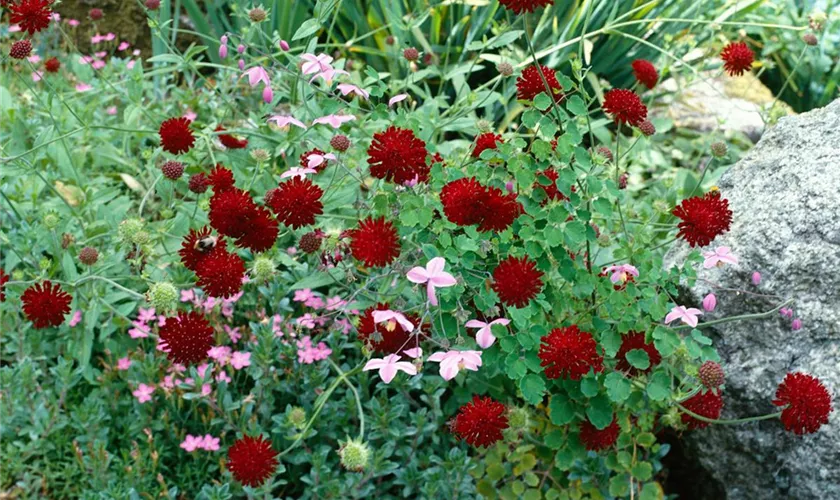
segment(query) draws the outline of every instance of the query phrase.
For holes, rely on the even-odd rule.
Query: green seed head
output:
[[[156,282],[150,287],[146,295],[147,300],[157,311],[165,313],[175,309],[179,294],[177,289],[171,282]]]
[[[118,228],[118,235],[121,241],[128,243],[132,243],[136,235],[144,229],[144,222],[139,219],[128,219],[121,222]]]
[[[370,450],[367,444],[360,440],[349,439],[339,450],[340,462],[347,470],[361,472],[367,468],[370,456]]]
[[[276,268],[274,261],[270,257],[261,255],[254,260],[251,272],[252,277],[259,282],[266,282],[274,275]]]

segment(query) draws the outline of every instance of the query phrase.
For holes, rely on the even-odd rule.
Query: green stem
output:
[[[692,327],[689,325],[683,325],[672,328],[677,330],[689,328],[700,328],[733,321],[756,319],[769,316],[777,312],[782,308],[794,302],[794,299],[788,299],[773,309],[762,313],[757,313],[734,316],[706,322],[698,324],[696,327]]]
[[[739,419],[711,419],[695,413],[687,409],[680,404],[677,404],[678,408],[683,412],[696,419],[704,422],[716,424],[731,425],[771,419],[777,418],[781,416],[782,412],[779,412],[765,415],[741,418]]]
[[[360,421],[359,439],[363,441],[365,426],[365,419],[360,397],[358,392],[354,385],[349,382],[346,378],[341,378],[352,392],[354,396]],[[330,358],[326,358],[330,364],[338,373],[340,377],[343,377],[344,373],[336,363]]]
[[[156,185],[160,180],[164,176],[161,172],[150,187],[145,194],[143,198],[139,207],[138,215],[141,219],[144,207],[150,194],[154,189]]]

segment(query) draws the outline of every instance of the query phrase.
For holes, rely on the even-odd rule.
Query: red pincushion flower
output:
[[[248,139],[239,139],[229,134],[220,134],[216,137],[218,137],[223,146],[229,149],[242,149],[248,146]],[[220,125],[214,130],[217,132],[221,132],[226,130]]]
[[[491,445],[503,438],[502,430],[507,429],[509,425],[505,405],[488,397],[481,397],[474,395],[472,401],[461,407],[457,415],[450,423],[450,430],[460,439],[465,440],[470,446],[483,447]]]
[[[364,311],[357,330],[357,336],[362,342],[370,344],[374,351],[386,354],[396,354],[404,350],[415,347],[414,343],[408,343],[412,337],[411,332],[405,330],[399,323],[395,321],[393,330],[388,330],[388,324],[384,323],[377,324],[373,318],[373,312],[379,310],[389,310],[389,303],[379,303],[375,307],[371,307]],[[420,325],[421,318],[414,314],[405,314],[406,319],[414,325]]]
[[[315,223],[315,216],[323,214],[323,205],[321,201],[323,190],[308,179],[302,179],[297,176],[279,185],[279,186],[266,201],[282,223],[295,229]]]
[[[301,168],[309,168],[309,159],[311,155],[319,155],[323,157],[326,153],[318,148],[314,148],[301,154],[300,158],[300,162]],[[328,165],[328,159],[324,158],[322,162],[313,168],[319,173],[323,171]]]
[[[190,128],[190,121],[184,117],[179,117],[175,118],[171,118],[163,122],[160,127],[159,132],[161,144],[164,150],[173,154],[178,154],[186,152],[190,150],[194,144],[195,139]]]
[[[245,235],[249,231],[248,223],[257,216],[257,207],[250,195],[244,191],[236,188],[232,188],[215,194],[210,201],[210,207],[208,216],[211,226],[224,235],[234,238],[238,238]]]
[[[250,219],[248,231],[243,235],[236,239],[236,244],[241,247],[247,248],[256,253],[263,252],[273,247],[279,233],[278,223],[268,210],[262,207],[258,207],[254,217]]]
[[[620,432],[620,428],[615,417],[611,423],[605,428],[601,430],[597,429],[594,425],[587,420],[582,421],[579,426],[579,438],[587,450],[594,451],[600,451],[609,448],[615,443]]]
[[[828,390],[819,379],[808,374],[798,373],[788,373],[782,383],[778,386],[773,404],[780,407],[785,407],[782,412],[781,419],[785,429],[799,435],[816,432],[824,424],[828,423],[829,414],[833,411],[832,398]]]
[[[359,228],[348,231],[351,239],[350,247],[353,257],[361,261],[368,267],[381,267],[393,262],[400,254],[400,244],[397,231],[393,224],[382,217],[376,219],[369,217],[359,222]]]
[[[207,352],[214,346],[213,328],[202,313],[179,311],[176,317],[167,317],[164,325],[160,327],[159,334],[160,344],[162,348],[166,349],[168,359],[175,363],[188,364],[196,364],[208,358]]]
[[[0,302],[4,302],[6,298],[4,288],[6,283],[9,281],[10,278],[1,267],[0,269]]]
[[[28,32],[30,36],[48,27],[51,20],[52,13],[51,8],[52,0],[20,0],[16,3],[12,3],[8,5],[10,12],[9,24],[18,24],[21,30]]]
[[[55,57],[46,60],[44,65],[47,72],[52,73],[57,73],[60,68],[60,61]]]
[[[542,189],[546,195],[547,199],[543,201],[543,205],[553,200],[564,201],[569,199],[557,188],[556,182],[559,177],[559,173],[553,168],[550,168],[538,173],[538,176],[545,176],[552,182],[547,185],[542,184],[539,180],[535,181],[532,187],[534,189]]]
[[[723,402],[722,395],[713,391],[708,391],[699,393],[682,403],[683,407],[696,414],[711,419],[719,419],[723,406]],[[701,429],[707,427],[710,423],[695,418],[687,414],[683,413],[681,417],[682,422],[688,425],[688,429]]]
[[[683,221],[678,224],[679,231],[677,236],[683,238],[691,247],[708,245],[717,236],[729,230],[732,220],[732,212],[729,208],[727,199],[721,199],[719,191],[712,191],[701,197],[693,197],[685,200],[671,212]]]
[[[741,76],[746,71],[751,69],[754,58],[754,52],[743,42],[733,42],[724,47],[721,53],[721,58],[724,62],[724,70],[731,76]]]
[[[190,191],[194,193],[199,194],[206,192],[208,185],[210,185],[210,182],[207,176],[203,173],[196,173],[191,176],[188,182],[188,187]]]
[[[497,149],[497,143],[501,144],[504,142],[501,135],[498,135],[491,132],[487,132],[476,137],[472,157],[479,158],[482,152],[487,149]]]
[[[647,116],[647,109],[637,94],[631,90],[623,89],[612,89],[606,93],[604,97],[603,110],[612,116],[616,124],[620,124],[624,123],[636,126],[643,122]]]
[[[426,163],[426,157],[428,153],[425,142],[417,138],[412,130],[399,128],[392,126],[383,132],[374,134],[373,140],[368,150],[370,174],[374,177],[400,184],[417,179],[418,182],[425,182],[428,178],[430,168]]]
[[[484,197],[484,187],[477,181],[475,177],[459,179],[448,183],[441,190],[440,197],[444,212],[448,220],[458,225],[463,226],[478,224],[483,217],[480,200]]]
[[[518,258],[511,256],[499,263],[493,272],[493,281],[492,288],[498,295],[501,301],[507,306],[524,307],[539,293],[543,285],[541,278],[543,273],[536,268],[536,264],[526,257]]]
[[[260,434],[257,438],[246,436],[236,441],[228,450],[228,461],[226,466],[236,480],[245,485],[253,487],[260,486],[270,477],[274,474],[278,464],[277,455],[270,441],[264,439]]]
[[[235,183],[233,172],[220,164],[216,164],[207,177],[207,183],[213,186],[214,193],[218,193],[233,188]]]
[[[554,0],[499,0],[499,3],[503,6],[517,14],[521,14],[524,12],[531,12],[540,7],[553,5]]]
[[[500,189],[493,187],[487,187],[479,207],[482,213],[482,217],[479,223],[478,229],[480,232],[493,231],[503,231],[509,227],[524,211],[522,205],[517,201],[517,197],[515,193],[504,194]]]
[[[617,361],[615,370],[628,373],[632,378],[640,374],[648,373],[657,365],[661,362],[661,356],[653,343],[646,342],[645,336],[645,332],[630,332],[623,337],[621,345],[616,355]],[[649,365],[647,369],[641,370],[634,367],[627,361],[626,356],[629,351],[638,349],[647,353],[649,360]]]
[[[218,298],[225,298],[233,296],[241,290],[243,278],[245,274],[245,267],[243,261],[238,255],[224,251],[216,251],[204,258],[197,267],[195,272],[199,279],[196,285],[204,290],[207,295]]]
[[[554,379],[563,377],[573,380],[579,380],[592,369],[595,373],[603,370],[603,359],[597,352],[596,343],[591,334],[580,330],[575,324],[568,327],[553,329],[549,334],[542,337],[538,355],[541,360],[540,365],[544,368],[547,378]]]
[[[633,69],[634,75],[638,82],[639,82],[649,89],[652,89],[657,83],[659,76],[656,69],[653,64],[646,60],[639,59],[633,61],[631,65]]]
[[[518,100],[532,101],[539,94],[543,92],[553,95],[554,100],[559,103],[563,100],[565,96],[563,90],[556,77],[555,70],[541,65],[540,68],[551,92],[546,90],[546,86],[541,77],[540,72],[534,64],[524,69],[522,73],[516,80],[517,96]]]
[[[62,290],[59,284],[52,284],[49,280],[42,283],[34,284],[25,290],[21,296],[22,308],[27,318],[33,322],[33,326],[37,329],[61,325],[64,320],[64,315],[70,313],[71,296]]]
[[[191,229],[188,234],[184,239],[179,255],[184,266],[193,271],[195,271],[202,260],[215,251],[226,251],[226,243],[223,237],[216,237],[212,235],[210,227],[206,226],[198,230]]]

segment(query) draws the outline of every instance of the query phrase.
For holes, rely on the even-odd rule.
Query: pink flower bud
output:
[[[710,292],[702,301],[702,305],[705,311],[711,312],[715,309],[716,305],[716,296]]]
[[[753,272],[751,279],[753,285],[759,285],[761,281],[761,275],[760,273],[756,271],[757,272]]]
[[[265,86],[263,90],[263,99],[265,103],[271,104],[273,100],[273,92],[270,86]]]
[[[242,59],[241,58],[238,62],[238,64],[240,71],[244,71],[245,65],[245,61]]]
[[[801,329],[802,327],[802,323],[801,319],[797,318],[792,321],[791,326],[792,330],[797,331]]]
[[[789,308],[783,307],[779,311],[782,316],[789,319],[793,317],[793,310]]]
[[[237,52],[240,54],[242,54],[244,53],[246,49],[245,45],[241,44],[239,44],[237,48]]]
[[[510,193],[513,193],[514,189],[514,184],[512,181],[508,181],[505,185],[506,190]]]
[[[227,57],[228,53],[228,49],[227,45],[220,45],[219,50],[219,57],[220,59],[224,59]]]
[[[288,43],[284,40],[280,40],[279,44],[280,48],[284,51],[286,51],[290,50],[290,47]]]
[[[223,35],[220,39],[220,43],[223,45],[225,45],[228,43],[228,39],[227,35]]]

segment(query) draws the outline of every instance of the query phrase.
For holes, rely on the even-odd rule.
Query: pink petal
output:
[[[442,272],[442,273],[435,275],[431,277],[430,281],[434,286],[441,287],[448,287],[453,286],[458,282],[452,275],[448,273]]]
[[[483,328],[478,331],[476,338],[476,342],[482,349],[486,349],[493,345],[496,339],[496,338],[492,333],[489,328]]]
[[[403,351],[404,354],[413,359],[414,359],[418,358],[422,356],[422,348],[418,347],[409,349]]]
[[[509,325],[510,324],[510,320],[505,318],[501,318],[494,320],[489,324],[492,325],[499,324],[505,326]]]
[[[396,375],[398,368],[395,364],[386,364],[379,370],[379,374],[382,380],[387,384],[391,382]]]
[[[431,305],[436,306],[438,305],[438,303],[435,292],[435,286],[430,280],[427,286],[427,299]]]
[[[394,366],[398,369],[408,374],[412,375],[416,375],[417,371],[416,366],[412,363],[402,361],[394,364]]]
[[[426,268],[429,274],[433,276],[438,274],[442,272],[445,267],[446,262],[444,258],[440,257],[436,257],[427,262]]]
[[[411,269],[406,275],[409,281],[416,283],[424,283],[428,280],[429,276],[427,272],[424,268],[418,266]]]
[[[442,351],[440,352],[433,353],[430,357],[429,355],[428,361],[433,362],[439,362],[443,361],[446,357],[447,353]]]
[[[379,369],[387,363],[383,359],[375,358],[368,361],[363,368],[363,371],[368,371],[376,369]]]
[[[459,367],[457,362],[452,359],[450,359],[441,363],[440,370],[440,374],[444,380],[448,381],[455,377],[459,371]]]
[[[482,328],[488,325],[487,324],[487,323],[474,319],[473,320],[469,320],[465,325],[466,327],[477,328]],[[499,320],[495,320],[497,321],[491,322],[491,324],[492,324]]]

